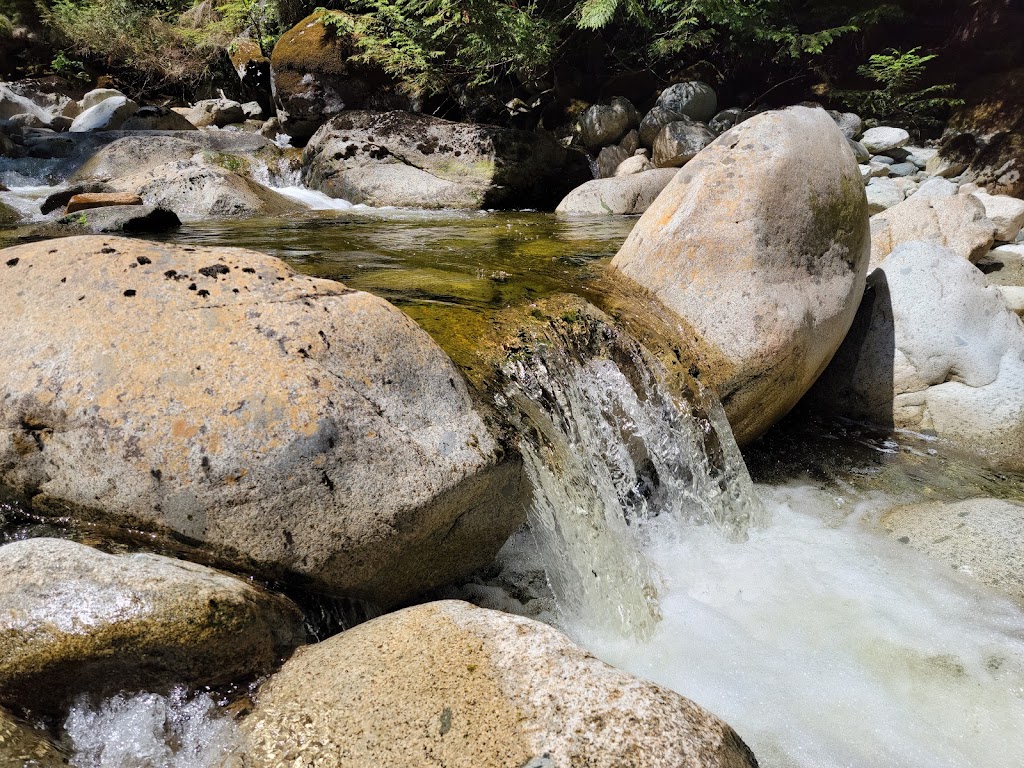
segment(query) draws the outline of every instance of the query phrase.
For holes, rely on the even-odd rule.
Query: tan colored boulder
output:
[[[1024,504],[993,498],[978,498],[954,502],[928,502],[899,506],[885,513],[881,520],[883,527],[902,542],[950,566],[967,576],[1008,594],[1020,602],[1024,602]]]
[[[984,205],[986,217],[995,224],[995,240],[1005,242],[1013,242],[1024,225],[1024,200],[1006,195],[991,195],[979,190],[970,193]]]
[[[0,546],[0,701],[38,711],[60,709],[81,693],[108,695],[119,691],[187,683],[225,684],[268,671],[305,640],[301,611],[287,599],[265,591],[242,579],[196,564],[152,554],[112,555],[68,540],[35,538]]]
[[[984,205],[972,195],[936,196],[915,194],[903,202],[871,217],[871,256],[870,269],[876,268],[900,244],[917,241],[930,242],[950,248],[973,263],[983,257],[991,248],[994,241],[995,225],[986,217]]]
[[[84,193],[72,196],[67,204],[65,213],[70,214],[78,211],[109,206],[128,206],[143,205],[143,200],[139,195],[131,193]]]
[[[721,361],[698,370],[701,381],[717,390],[739,443],[744,444],[761,434],[794,406],[828,363],[850,326],[863,290],[869,252],[866,198],[858,167],[845,137],[825,110],[795,107],[783,111],[762,113],[727,131],[681,169],[637,224],[610,266],[654,294],[680,324],[680,343],[687,344],[695,335],[709,360]]]
[[[657,169],[605,179],[597,179],[587,182],[571,191],[557,206],[556,213],[571,215],[632,215],[644,213],[677,173],[677,168]]]
[[[613,768],[754,768],[755,757],[727,724],[676,693],[615,669],[591,656],[556,630],[534,621],[453,601],[425,604],[384,616],[298,652],[259,692],[257,708],[243,724],[251,748],[245,760],[251,768],[374,766],[397,768],[442,765],[452,768],[508,768],[518,766]]]
[[[121,535],[144,529],[197,549],[214,562],[304,584],[309,589],[390,604],[448,582],[488,562],[524,517],[520,463],[504,453],[475,410],[459,371],[427,334],[388,302],[337,283],[298,275],[278,259],[243,249],[185,247],[109,236],[87,236],[28,244],[0,251],[0,366],[4,371],[0,401],[0,482],[32,497],[36,511],[94,521]]]
[[[0,710],[0,766],[7,768],[65,768],[69,761],[44,733],[32,728]]]

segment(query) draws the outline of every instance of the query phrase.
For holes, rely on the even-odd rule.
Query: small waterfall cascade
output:
[[[688,393],[670,393],[664,369],[652,354],[595,310],[551,321],[545,331],[508,355],[502,366],[498,406],[518,430],[526,469],[535,490],[529,522],[560,612],[596,630],[634,638],[648,638],[660,619],[658,574],[644,552],[644,545],[654,538],[685,537],[690,526],[713,526],[725,538],[742,539],[760,515],[752,484],[718,400],[691,378]]]

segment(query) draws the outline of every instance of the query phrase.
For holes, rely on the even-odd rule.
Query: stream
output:
[[[740,456],[716,401],[681,404],[661,390],[658,371],[632,353],[586,365],[559,355],[555,344],[542,369],[513,371],[499,399],[525,419],[538,442],[523,444],[527,467],[537,492],[530,527],[509,540],[494,564],[441,594],[538,618],[556,625],[602,659],[687,695],[734,726],[766,768],[1017,768],[1024,757],[1024,611],[1015,601],[907,547],[881,530],[880,514],[897,504],[989,496],[1024,501],[1024,478],[1000,473],[924,435],[880,433],[866,427],[794,413]],[[303,273],[337,280],[384,297],[412,316],[461,365],[465,365],[474,340],[502,308],[564,291],[586,295],[635,222],[633,218],[566,220],[538,212],[435,212],[355,207],[299,189],[288,192],[317,210],[288,219],[190,222],[161,239],[184,244],[245,247],[278,256]],[[65,724],[63,736],[80,768],[213,768],[237,747],[237,730],[214,693],[177,690],[78,704]],[[9,180],[4,200],[26,210],[43,190]]]

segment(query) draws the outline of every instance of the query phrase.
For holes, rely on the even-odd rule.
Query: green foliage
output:
[[[942,117],[951,109],[963,104],[962,100],[953,98],[954,84],[940,84],[918,89],[928,63],[935,59],[936,55],[919,55],[919,47],[903,52],[894,49],[870,56],[867,64],[858,68],[859,74],[877,83],[875,89],[838,92],[836,96],[853,109],[878,120],[892,122],[912,128],[931,128],[939,125]]]
[[[12,35],[14,26],[10,18],[4,14],[0,14],[0,39],[10,38]]]
[[[51,67],[54,72],[70,79],[79,79],[84,81],[88,81],[92,78],[85,71],[83,62],[75,59],[69,58],[65,51],[59,51],[51,62]]]
[[[222,31],[230,37],[234,37],[242,33],[248,33],[250,39],[259,45],[262,55],[269,57],[280,31],[280,25],[277,4],[271,0],[222,0],[215,5],[215,15],[220,18],[201,29],[207,34],[216,31]]]
[[[430,94],[465,86],[482,85],[510,72],[531,73],[549,66],[558,37],[558,24],[543,17],[535,3],[518,4],[512,0],[354,0],[346,3],[344,10],[322,10],[324,21],[339,33],[350,36],[358,50],[357,60],[378,65],[401,82],[411,94]]]

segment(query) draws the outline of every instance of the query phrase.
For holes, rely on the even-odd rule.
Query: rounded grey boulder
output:
[[[689,81],[674,84],[665,89],[658,98],[657,105],[674,112],[680,113],[694,120],[705,122],[710,121],[716,114],[718,105],[716,92],[708,85],[700,81]]]
[[[616,143],[630,130],[637,127],[640,123],[639,116],[634,105],[625,98],[615,97],[606,104],[595,104],[588,108],[580,118],[581,137],[585,146],[595,149]]]
[[[715,135],[703,124],[685,117],[664,126],[655,139],[653,149],[653,163],[658,168],[682,167],[715,139]]]

